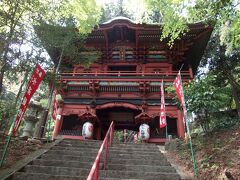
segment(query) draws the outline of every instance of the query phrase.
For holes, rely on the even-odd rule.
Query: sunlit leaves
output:
[[[76,24],[77,29],[78,27],[79,32],[83,34],[90,33],[92,29],[98,22],[100,18],[101,12],[100,7],[98,7],[95,0],[65,0],[65,1],[62,7],[62,15],[66,18],[71,18],[71,17],[75,20]]]
[[[239,22],[240,14],[240,10],[238,1],[232,0],[228,0],[220,1],[216,0],[212,1],[200,0],[191,1],[183,0],[147,0],[149,12],[155,12],[156,10],[160,13],[161,17],[162,29],[162,34],[161,38],[169,38],[169,44],[172,45],[175,39],[177,39],[187,31],[186,23],[205,22],[214,22],[216,28],[219,28],[219,32],[222,38],[221,41],[224,45],[227,45],[227,52],[231,53],[232,50],[236,49],[240,49],[239,43],[240,39],[240,20]],[[226,27],[226,22],[227,24],[228,27]]]
[[[210,74],[201,79],[196,79],[192,81],[184,88],[185,92],[187,106],[189,111],[194,112],[200,112],[204,110],[208,112],[215,112],[221,110],[219,109],[224,109],[229,108],[232,101],[231,100],[231,94],[230,87],[228,86],[218,86],[216,83],[216,76]]]
[[[23,71],[32,66],[37,62],[44,62],[44,58],[40,53],[44,53],[43,49],[36,40],[38,40],[32,27],[45,22],[51,25],[58,25],[66,28],[71,22],[71,28],[76,30],[76,33],[85,34],[89,33],[98,22],[101,14],[100,8],[97,6],[95,0],[36,0],[32,1],[26,0],[2,0],[0,3],[0,59],[1,57],[0,66],[1,71],[0,80],[6,73],[14,71],[14,72]],[[64,47],[72,38],[62,37],[55,41],[55,45],[58,47]],[[48,58],[45,58],[45,65],[51,64]],[[48,38],[53,40],[53,36]],[[0,94],[1,92],[1,83],[0,85]]]
[[[174,0],[176,1],[168,0],[149,0],[147,1],[150,12],[153,8],[155,10],[151,12],[153,12],[157,10],[161,16],[160,18],[160,22],[162,26],[162,31],[161,40],[166,39],[168,39],[168,43],[171,47],[172,46],[175,40],[178,39],[188,31],[187,24],[186,26],[187,20],[184,16],[184,14],[182,7],[183,9],[184,1],[180,0]]]

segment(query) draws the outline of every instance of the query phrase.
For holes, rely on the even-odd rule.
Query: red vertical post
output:
[[[61,107],[60,106],[57,110],[57,114],[60,115],[61,115],[61,119],[58,120],[57,118],[55,121],[54,129],[52,135],[52,139],[56,139],[55,138],[59,133],[61,126],[63,120],[62,113],[63,108]]]
[[[185,133],[184,128],[185,130],[184,126],[182,114],[181,110],[177,110],[178,115],[177,122],[178,135],[180,138],[184,138],[185,136],[185,134],[184,131]]]
[[[73,76],[75,76],[76,71],[77,67],[74,67],[73,72]]]
[[[189,68],[190,77],[193,78],[193,74],[192,67],[190,65]]]
[[[99,167],[99,163],[100,163],[98,159],[98,162],[96,164],[96,169],[94,175],[94,180],[98,180]]]
[[[106,142],[105,152],[104,161],[104,171],[106,169],[107,159],[108,149],[108,145],[109,137],[107,137]],[[111,133],[110,132],[110,134],[111,134]]]
[[[114,122],[113,124],[110,131],[110,144],[112,145],[113,136],[114,132]]]

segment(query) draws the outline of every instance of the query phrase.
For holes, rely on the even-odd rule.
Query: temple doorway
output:
[[[135,121],[134,117],[141,113],[141,112],[142,111],[124,107],[113,107],[109,108],[97,110],[97,116],[101,125],[101,140],[105,135],[112,120],[113,121],[115,122],[115,129],[116,131],[120,131],[124,129],[135,131],[138,131],[138,126],[135,122]]]
[[[150,137],[153,138],[166,138],[166,128],[161,128],[160,130],[159,125],[159,116],[158,116],[156,117],[155,117],[153,121],[151,121],[150,125],[149,123],[151,131]],[[172,118],[168,116],[167,117],[167,131],[168,135],[170,135],[174,138],[176,138],[178,133],[177,128],[177,118]]]
[[[82,135],[82,126],[81,121],[80,121],[78,116],[76,115],[68,115],[70,116],[65,116],[64,115],[63,120],[60,133],[58,134],[63,135],[80,136]]]

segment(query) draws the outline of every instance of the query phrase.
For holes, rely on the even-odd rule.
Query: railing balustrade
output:
[[[98,180],[99,168],[101,155],[103,151],[104,147],[105,147],[104,164],[104,169],[106,169],[107,161],[108,149],[109,145],[111,145],[114,133],[114,122],[112,121],[108,130],[99,150],[93,165],[91,169],[87,178],[87,180],[93,180],[91,179]]]
[[[118,77],[123,76],[176,76],[178,73],[178,71],[166,72],[144,72],[126,71],[109,71],[105,72],[72,72],[68,72],[60,73],[60,75],[64,77],[65,76],[114,76]],[[190,76],[190,72],[188,71],[181,71],[181,75],[184,76]]]
[[[161,82],[163,78],[164,83],[165,82],[172,82],[175,77],[176,77],[178,73],[177,71],[167,72],[154,72],[148,73],[150,72],[145,72],[117,71],[110,71],[108,72],[83,72],[79,73],[75,72],[73,73],[71,72],[67,73],[69,72],[60,73],[60,81],[64,82],[73,81],[75,82],[80,81],[91,81],[89,80],[96,81],[117,82],[123,82],[121,81],[128,82],[149,82],[147,81],[156,82]],[[187,81],[192,78],[191,73],[188,71],[181,71],[181,74],[183,81]]]

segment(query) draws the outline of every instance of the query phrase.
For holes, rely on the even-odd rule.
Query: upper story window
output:
[[[167,53],[166,49],[162,48],[152,48],[148,49],[146,58],[147,58],[148,61],[166,61],[167,57]]]
[[[113,48],[111,52],[111,59],[114,61],[129,61],[134,60],[134,53],[133,48],[124,46],[117,46]]]
[[[115,71],[122,72],[126,71],[131,72],[136,72],[136,70],[137,66],[135,65],[122,65],[118,66],[120,65],[115,66],[117,65],[113,66],[115,65],[112,65],[108,66],[108,71]]]

